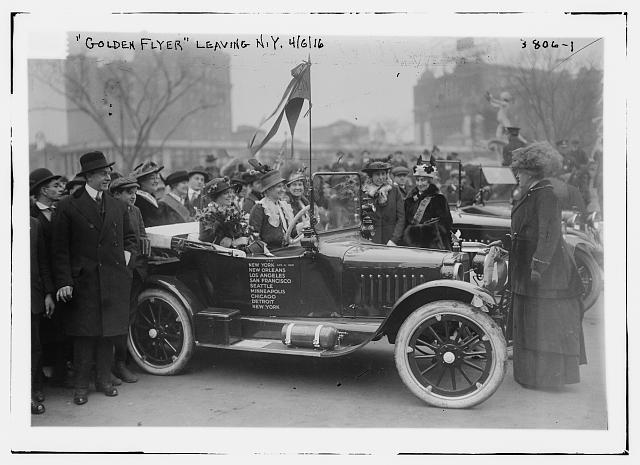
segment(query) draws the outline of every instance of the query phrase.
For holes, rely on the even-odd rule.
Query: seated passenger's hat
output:
[[[181,182],[189,180],[189,176],[187,170],[179,170],[170,174],[164,181],[165,185],[173,186]]]
[[[83,174],[104,168],[110,167],[116,163],[114,162],[108,163],[105,156],[101,151],[94,151],[83,154],[80,158],[81,170],[79,174]]]
[[[210,181],[205,185],[204,190],[205,195],[212,199],[230,189],[233,189],[236,193],[243,187],[239,184],[230,183],[227,177],[222,178],[215,178]]]
[[[123,190],[132,187],[141,187],[137,182],[136,178],[132,176],[122,176],[110,182],[109,188],[109,192],[113,193],[117,190]]]
[[[286,183],[288,185],[296,181],[300,181],[304,182],[306,179],[305,173],[306,167],[297,170],[292,173]]]
[[[260,187],[259,189],[260,193],[263,193],[270,188],[275,186],[285,181],[278,170],[271,170],[266,173],[260,177],[259,181]]]
[[[148,175],[160,172],[164,167],[151,160],[147,160],[135,167],[134,170],[131,174],[138,180]]]
[[[62,176],[58,175],[55,175],[49,170],[45,168],[40,168],[35,170],[30,173],[29,178],[30,190],[29,188],[30,195],[34,195],[37,191],[39,187],[48,182],[55,179],[58,179]]]

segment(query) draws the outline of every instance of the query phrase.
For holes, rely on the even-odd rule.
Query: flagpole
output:
[[[308,54],[309,70],[309,168],[309,190],[310,194],[309,198],[310,212],[310,224],[312,228],[315,226],[314,203],[313,197],[312,172],[312,128],[311,124],[312,112],[311,87],[311,66],[310,53]]]

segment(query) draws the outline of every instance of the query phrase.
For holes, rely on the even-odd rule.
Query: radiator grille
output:
[[[409,272],[404,273],[390,272],[364,272],[360,274],[360,295],[362,304],[371,305],[379,305],[392,306],[399,298],[399,297],[410,289],[426,282],[425,275],[421,273]]]

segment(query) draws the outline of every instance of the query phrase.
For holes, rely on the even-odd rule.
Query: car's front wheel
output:
[[[507,356],[506,343],[501,330],[489,316],[462,302],[454,301],[436,301],[422,306],[409,315],[400,328],[395,341],[395,362],[401,379],[411,392],[430,405],[443,408],[466,408],[474,406],[488,399],[497,389],[504,378]]]
[[[157,375],[172,375],[177,374],[185,368],[193,353],[195,346],[193,332],[189,315],[183,304],[173,295],[165,290],[153,288],[145,290],[139,295],[137,308],[130,324],[128,340],[128,347],[134,361],[146,372]]]

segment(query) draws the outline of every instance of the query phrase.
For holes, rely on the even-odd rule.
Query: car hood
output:
[[[464,211],[459,210],[451,212],[455,230],[456,225],[473,225],[499,228],[500,227],[510,229],[511,225],[511,221],[510,216],[505,217],[476,214],[469,213]]]
[[[512,206],[508,204],[495,204],[493,205],[472,205],[461,207],[461,211],[471,214],[486,215],[506,218],[510,218]]]
[[[439,269],[445,259],[449,259],[453,260],[457,253],[445,250],[440,250],[424,249],[409,247],[395,247],[363,242],[364,243],[355,244],[347,249],[343,258],[345,266],[352,267],[372,267],[384,269],[396,269],[435,268]]]

